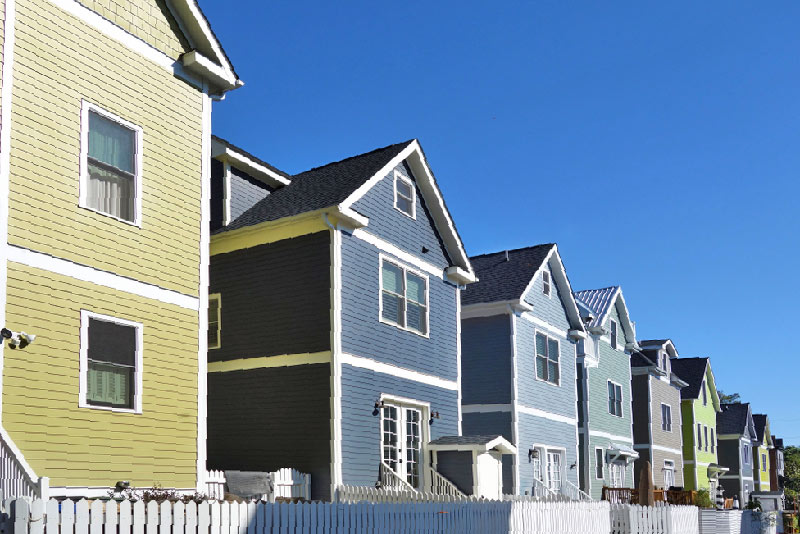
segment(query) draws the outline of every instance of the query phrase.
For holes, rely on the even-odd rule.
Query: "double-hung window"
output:
[[[542,271],[543,294],[549,297],[551,294],[551,279],[549,271]]]
[[[608,399],[609,403],[608,406],[610,414],[620,417],[622,417],[622,386],[608,380]]]
[[[559,384],[560,376],[559,349],[559,341],[549,337],[544,334],[536,332],[536,370],[538,379],[555,384]]]
[[[80,206],[113,217],[119,220],[137,225],[141,224],[141,203],[142,129],[94,105],[84,101],[82,107],[81,136],[81,169]]]
[[[207,339],[208,349],[215,349],[220,348],[221,344],[221,294],[210,294],[208,298],[208,316]]]
[[[767,461],[767,457],[766,454],[762,453],[761,458],[761,470],[762,472],[766,472]]]
[[[617,349],[617,323],[611,319],[610,324],[610,339],[612,349]]]
[[[394,177],[394,204],[396,209],[411,218],[415,218],[416,210],[416,193],[414,185],[412,181],[400,173],[395,170]]]
[[[742,452],[743,464],[746,465],[750,465],[750,446],[747,444],[742,444]]]
[[[603,449],[599,448],[595,448],[595,457],[596,455],[595,462],[596,462],[595,469],[595,478],[599,480],[604,478],[604,474],[603,470],[604,464],[604,458]]]
[[[422,335],[428,335],[428,279],[396,263],[383,259],[381,259],[381,320]]]
[[[98,314],[81,310],[81,330],[80,363],[81,377],[79,406],[90,407],[140,413],[142,404],[141,400],[142,374],[142,324]]]
[[[661,413],[662,423],[661,425],[662,431],[671,432],[672,430],[671,406],[666,404],[661,404]]]
[[[704,406],[707,406],[708,400],[707,389],[705,379],[701,384],[703,403]]]

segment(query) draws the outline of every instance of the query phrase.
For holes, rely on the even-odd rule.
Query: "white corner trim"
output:
[[[542,418],[552,421],[576,426],[578,422],[576,418],[561,415],[552,413],[539,409],[527,406],[520,403],[517,408],[519,412],[524,414]]]
[[[330,268],[331,284],[331,344],[331,376],[330,380],[331,394],[331,474],[331,496],[335,495],[336,488],[343,483],[342,460],[342,364],[343,357],[342,345],[342,233],[338,226],[332,225],[326,215],[325,220],[331,231],[331,264]]]
[[[362,228],[358,228],[352,232],[352,236],[372,245],[381,251],[391,255],[397,259],[410,265],[432,276],[442,279],[444,278],[444,270],[409,253],[375,235],[368,232]]]
[[[511,410],[511,437],[514,446],[519,446],[519,412],[518,365],[518,356],[517,333],[516,319],[514,314],[510,312],[509,316],[510,324],[512,355],[512,364],[511,368],[512,376],[511,402],[510,406]],[[520,459],[517,453],[512,457],[512,492],[516,494],[520,491]],[[513,306],[508,306],[510,311]]]
[[[512,404],[467,404],[462,406],[463,413],[483,413],[506,412],[512,412]]]
[[[381,362],[352,354],[342,353],[341,358],[341,363],[359,368],[371,370],[378,373],[390,375],[403,379],[410,380],[420,383],[454,391],[458,391],[458,384],[457,380],[449,380],[433,375]]]
[[[8,244],[8,260],[14,262],[109,288],[165,303],[193,310],[200,309],[199,298],[191,296],[109,272],[104,271],[39,252]]]
[[[16,11],[15,0],[3,0],[5,4],[5,12],[2,75],[2,93],[0,93],[0,269],[0,327],[5,327],[7,299],[8,227],[10,187],[10,150],[12,119],[12,98],[14,82],[13,76],[14,70],[15,28]],[[6,438],[5,433],[2,429],[2,398],[4,351],[5,343],[0,343],[0,430]],[[24,458],[20,453],[17,457],[24,464]],[[18,451],[14,445],[15,456]]]
[[[79,386],[79,407],[125,413],[142,414],[143,384],[143,323],[127,320],[112,316],[97,313],[84,309],[80,309],[80,326],[79,371],[80,375]],[[89,340],[89,319],[95,319],[135,328],[136,332],[136,345],[134,379],[135,384],[133,408],[121,408],[92,405],[87,400],[88,358]]]
[[[600,437],[620,442],[633,444],[633,441],[630,436],[626,436],[616,435],[600,431],[595,431],[591,430],[587,433],[592,437]]]
[[[462,392],[462,344],[461,339],[462,335],[461,316],[461,287],[455,287],[455,294],[456,316],[457,342],[457,376],[458,394],[457,398],[458,422],[458,435],[463,435],[462,428],[463,413],[462,400],[463,397]]]
[[[207,341],[209,289],[210,274],[209,270],[210,262],[210,213],[211,147],[212,105],[210,98],[205,91],[202,97],[202,126],[201,165],[201,219],[199,249],[200,247],[198,318],[198,343],[197,422],[197,447],[196,484],[198,492],[206,492],[207,426],[207,385],[208,353]],[[220,307],[218,319],[221,326],[221,311]],[[221,336],[218,340],[221,344]]]

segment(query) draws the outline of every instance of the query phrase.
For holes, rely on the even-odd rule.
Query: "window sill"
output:
[[[396,323],[380,318],[380,323],[394,327],[400,330],[414,334],[418,336],[426,339],[430,339],[430,334],[429,332],[425,334],[419,332],[413,329],[408,328]]]
[[[117,221],[122,223],[142,229],[141,220],[133,221],[126,220],[115,216],[111,214],[104,212],[81,203],[79,203],[79,207],[86,210]]]
[[[560,387],[560,381],[558,382],[553,382],[539,378],[537,375],[535,378],[537,382],[543,383],[552,386],[556,387]]]
[[[107,411],[119,413],[126,413],[139,415],[143,414],[141,409],[118,408],[107,406],[92,405],[86,402],[79,402],[79,408],[85,408],[90,409]]]

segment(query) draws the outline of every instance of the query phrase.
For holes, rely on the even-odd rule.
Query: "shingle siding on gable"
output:
[[[428,274],[429,292],[429,337],[424,337],[380,321],[379,314],[380,289],[379,284],[380,261],[379,250],[374,246],[343,232],[342,239],[342,348],[344,352],[364,357],[452,380],[457,380],[457,331],[456,286]],[[402,261],[396,260],[400,265],[405,265]]]
[[[532,287],[524,297],[525,302],[532,305],[534,308],[533,314],[537,317],[554,326],[565,331],[570,329],[570,325],[561,298],[561,289],[555,281],[551,273],[551,298],[543,294],[543,282],[541,274],[537,274]],[[551,272],[549,262],[544,268],[549,272]]]
[[[357,212],[366,216],[371,221],[365,230],[430,263],[445,268],[450,264],[432,220],[429,215],[424,201],[415,183],[417,203],[415,220],[394,208],[394,170],[408,178],[413,176],[402,162],[376,184],[352,206]],[[429,252],[422,254],[422,247],[427,248]]]
[[[344,364],[342,370],[342,475],[344,484],[373,486],[377,478],[381,454],[380,414],[373,415],[375,401],[383,394],[390,394],[430,403],[430,410],[440,412],[440,418],[435,420],[433,426],[426,420],[421,421],[422,430],[429,429],[431,439],[449,435],[458,435],[458,391],[440,388]]]
[[[467,319],[462,321],[462,404],[503,404],[511,402],[512,380],[511,320],[507,314]]]

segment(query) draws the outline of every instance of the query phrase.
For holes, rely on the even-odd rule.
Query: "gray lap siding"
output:
[[[610,481],[610,474],[608,468],[604,465],[603,472],[604,476],[602,480],[596,478],[597,467],[596,454],[595,449],[600,448],[603,450],[603,457],[608,458],[607,453],[608,449],[615,443],[619,442],[605,437],[597,436],[589,436],[588,443],[588,469],[590,476],[589,478],[591,486],[589,490],[583,489],[595,499],[600,499],[603,485],[609,485]],[[637,487],[638,481],[634,480],[634,462],[630,462],[625,469],[625,487]],[[631,446],[630,442],[624,445]]]
[[[208,350],[209,362],[286,354],[311,353],[330,350],[330,236],[326,231],[211,256],[209,293],[219,293],[221,297],[221,348]]]
[[[511,321],[509,315],[504,314],[488,317],[470,318],[462,321],[462,404],[506,404],[511,402],[512,378]]]
[[[677,450],[682,450],[682,421],[680,409],[680,396],[679,389],[673,386],[667,381],[652,377],[650,382],[652,399],[651,406],[651,416],[653,423],[652,435],[653,443],[660,446]],[[670,405],[672,426],[671,432],[662,430],[662,404]]]
[[[430,411],[439,411],[440,417],[430,426],[428,419],[421,422],[423,432],[429,432],[430,439],[448,435],[458,435],[458,391],[433,386],[387,374],[343,364],[342,370],[342,475],[344,484],[373,486],[377,479],[378,469],[381,458],[381,414],[374,414],[374,402],[384,394],[430,403]]]
[[[540,319],[562,330],[570,330],[569,322],[561,299],[562,295],[561,289],[552,275],[551,269],[548,262],[543,269],[551,273],[551,296],[548,296],[543,293],[543,280],[541,274],[538,274],[531,287],[524,297],[525,302],[535,307],[533,313]]]
[[[457,286],[433,275],[427,274],[429,293],[429,336],[425,337],[380,321],[380,252],[376,247],[344,232],[342,238],[342,348],[343,352],[456,381],[458,373],[458,338],[456,296]],[[414,267],[385,254],[389,258],[404,266],[414,269]]]

